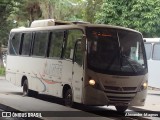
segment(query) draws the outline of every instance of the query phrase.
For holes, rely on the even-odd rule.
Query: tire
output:
[[[115,106],[116,110],[121,113],[123,113],[127,110],[128,106]]]
[[[38,92],[34,91],[29,89],[28,84],[28,80],[26,79],[23,84],[23,96],[27,96],[34,97],[38,95]]]
[[[25,80],[23,84],[23,96],[28,96],[29,94],[28,84],[28,80]]]
[[[64,98],[64,102],[65,106],[69,107],[73,107],[73,99],[72,90],[70,89],[68,89],[65,94]]]

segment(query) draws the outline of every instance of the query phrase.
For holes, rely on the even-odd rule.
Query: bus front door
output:
[[[73,81],[73,96],[74,102],[81,103],[82,103],[82,90],[83,74],[83,62],[82,62],[83,60],[81,46],[81,42],[77,42],[75,46],[74,53],[73,67],[72,71],[73,70],[72,74],[73,76],[72,75]]]

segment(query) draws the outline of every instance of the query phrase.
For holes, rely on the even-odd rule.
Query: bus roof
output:
[[[78,28],[76,29],[80,28],[78,29],[82,28],[82,27],[75,25],[60,25],[58,26],[54,26],[42,27],[38,27],[24,28],[15,28],[10,31],[13,32],[18,32],[27,31],[25,32],[30,31],[37,31],[48,30],[61,29],[74,29]]]
[[[133,29],[128,28],[120,26],[111,25],[103,24],[80,24],[80,26],[87,27],[99,27],[104,28],[102,27],[107,28],[119,29],[129,31],[136,32],[142,34],[140,32]]]
[[[60,21],[52,19],[48,19],[44,20],[39,20],[33,21],[30,27],[28,28],[16,28],[11,30],[11,32],[15,32],[28,31],[46,30],[59,29],[63,29],[76,28],[80,28],[82,29],[88,27],[94,27],[109,28],[118,29],[130,31],[139,33],[141,33],[137,31],[132,29],[123,27],[110,25],[102,24],[93,24],[86,22],[76,22],[70,21],[72,22],[66,21],[68,22],[64,21]]]

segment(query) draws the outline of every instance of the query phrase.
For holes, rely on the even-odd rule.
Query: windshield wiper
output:
[[[129,60],[129,57],[125,56],[126,55],[121,55],[122,58],[126,58],[125,59],[128,63],[129,65],[136,74],[137,72],[137,70],[136,69]],[[123,66],[124,65],[120,66],[123,67]]]
[[[119,38],[118,32],[117,31],[117,35],[119,47],[119,52],[120,64],[120,68],[122,71],[123,63],[123,58],[125,58],[125,59],[128,63],[131,68],[134,72],[138,72],[137,71],[135,68],[128,59],[128,57],[123,54],[123,50],[122,50]]]

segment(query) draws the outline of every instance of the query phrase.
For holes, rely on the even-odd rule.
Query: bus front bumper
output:
[[[144,105],[147,93],[147,90],[144,90],[140,92],[136,92],[131,94],[123,94],[113,93],[115,92],[111,93],[107,93],[106,91],[96,89],[91,86],[88,86],[84,88],[84,97],[83,104],[90,105],[100,106],[107,105],[121,106],[125,105],[126,106],[142,106]],[[110,99],[110,98],[114,98],[115,99]]]

